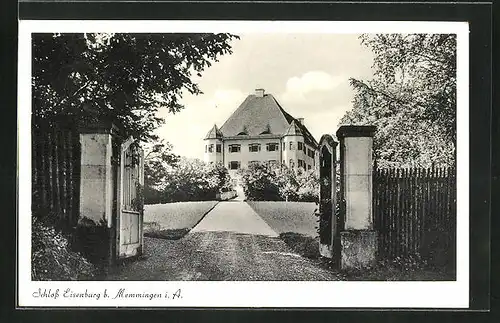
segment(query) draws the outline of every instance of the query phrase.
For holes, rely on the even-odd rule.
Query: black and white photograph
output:
[[[20,204],[32,217],[20,216],[19,286],[25,303],[35,306],[130,306],[218,306],[264,306],[263,302],[286,306],[362,306],[382,306],[390,300],[401,306],[466,306],[468,298],[468,110],[467,73],[459,68],[468,65],[467,23],[385,24],[381,22],[199,22],[83,22],[79,25],[54,21],[48,24],[21,22],[20,56],[24,49],[27,59],[20,68],[22,95],[20,130],[28,131],[20,143],[25,157],[20,161],[31,168],[20,179],[27,203]],[[211,298],[209,294],[223,287],[227,291],[222,300]],[[370,298],[370,291],[386,289],[388,297]],[[310,300],[289,299],[291,293],[306,292]],[[335,289],[340,291],[329,300],[323,297]],[[260,290],[259,300],[250,293]]]

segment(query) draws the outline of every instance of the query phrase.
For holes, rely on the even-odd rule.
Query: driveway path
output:
[[[120,272],[110,275],[107,279],[114,280],[221,280],[243,281],[266,280],[287,281],[291,280],[306,281],[338,280],[335,274],[322,268],[312,260],[304,258],[292,251],[262,219],[245,202],[230,201],[220,203],[187,235],[183,238],[175,241],[149,238],[145,238],[145,258],[122,267]]]
[[[245,200],[245,196],[243,188],[240,183],[235,186],[235,188],[237,195],[235,199],[233,200],[239,201],[243,201]]]
[[[199,232],[215,231],[218,232],[224,231],[247,234],[262,235],[273,237],[277,237],[278,235],[247,203],[236,201],[229,201],[227,202],[222,202],[215,206],[214,209],[209,212],[200,223],[191,230],[192,233]]]

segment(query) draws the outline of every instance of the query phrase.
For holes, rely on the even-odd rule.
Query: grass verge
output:
[[[294,252],[304,257],[311,259],[319,259],[320,257],[319,251],[318,247],[319,239],[304,235],[299,233],[291,232],[286,232],[284,233],[280,233],[279,238],[284,241],[287,246],[291,248]]]
[[[247,201],[247,203],[272,229],[278,233],[295,233],[311,237],[317,236],[317,221],[318,219],[314,213],[314,211],[317,207],[315,203],[305,202],[287,202],[251,201]]]
[[[189,233],[191,229],[195,226],[217,205],[218,201],[204,201],[200,202],[184,202],[150,205],[145,206],[145,211],[143,232],[145,237],[172,240],[179,240]]]
[[[191,228],[183,228],[181,229],[170,229],[156,230],[144,231],[144,235],[145,237],[171,240],[176,240],[180,239],[190,232]]]
[[[163,229],[176,229],[193,228],[219,201],[201,201],[199,202],[181,202],[150,205],[145,205],[144,210],[144,221],[148,223],[156,223]]]

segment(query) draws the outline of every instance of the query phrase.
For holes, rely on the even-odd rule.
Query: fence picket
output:
[[[392,242],[396,239],[394,239],[395,225],[395,219],[394,214],[395,204],[394,199],[395,201],[395,187],[396,187],[394,179],[394,169],[391,169],[390,172],[391,173],[389,178],[390,184],[389,188],[390,192],[389,199],[390,197],[389,206],[390,210],[390,214],[389,225],[390,225],[389,238],[390,242],[389,243],[389,253],[391,257],[393,257],[395,253],[395,244]]]
[[[379,255],[391,258],[419,255],[427,258],[436,238],[441,232],[445,232],[449,238],[444,245],[449,248],[455,247],[454,241],[456,233],[455,222],[455,214],[456,210],[455,203],[456,196],[455,183],[455,171],[451,168],[444,168],[430,167],[432,168],[374,169],[373,197],[374,201],[374,221],[375,229],[379,231]]]
[[[58,224],[67,229],[75,226],[79,215],[79,188],[80,150],[79,137],[69,125],[59,126],[41,124],[33,128],[32,139],[32,163],[33,171],[32,186],[33,196],[32,211],[38,215],[50,212],[60,220]]]

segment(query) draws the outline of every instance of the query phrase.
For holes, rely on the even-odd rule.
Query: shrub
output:
[[[181,158],[174,166],[164,172],[161,185],[146,187],[144,192],[146,204],[152,204],[189,201],[198,201],[215,200],[217,194],[229,191],[233,189],[229,173],[222,163],[214,163],[208,164],[198,159]]]
[[[208,186],[211,190],[213,190],[217,193],[221,193],[228,192],[233,190],[233,184],[231,178],[227,169],[222,163],[218,162],[219,163],[214,163],[206,164],[203,170],[205,179],[207,180]]]
[[[280,194],[283,200],[288,201],[299,201],[299,196],[298,192],[299,188],[299,183],[297,178],[297,174],[293,171],[284,165],[276,169],[277,177],[277,183]]]
[[[299,201],[310,202],[319,202],[319,176],[316,171],[310,170],[304,171],[300,170],[297,176],[298,188],[297,192]]]
[[[57,231],[52,227],[33,217],[32,218],[32,280],[86,280],[94,278],[97,274],[97,268],[80,254],[72,251],[71,252],[68,240],[64,235]]]
[[[243,189],[247,200],[264,201],[278,201],[283,200],[278,181],[281,177],[277,174],[275,166],[265,163],[251,163],[247,169],[243,169],[238,172],[241,176]]]
[[[284,165],[277,165],[266,163],[253,163],[246,169],[242,169],[239,173],[241,176],[243,189],[248,200],[263,201],[293,201],[314,202],[318,201],[319,187],[319,178],[317,174],[314,170],[310,170],[306,171],[300,168],[295,171],[290,169]]]

